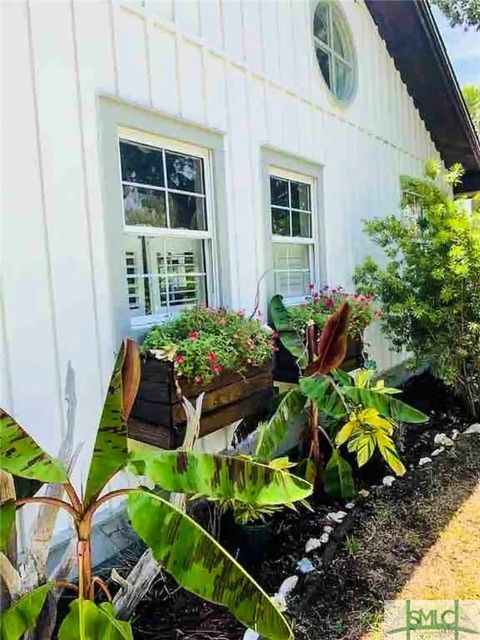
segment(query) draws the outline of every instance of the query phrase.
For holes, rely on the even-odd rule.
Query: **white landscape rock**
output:
[[[307,540],[305,547],[305,553],[309,553],[314,550],[322,546],[322,542],[320,538],[311,538]]]
[[[424,466],[432,462],[432,459],[429,457],[428,456],[420,458],[418,465],[419,466]]]
[[[323,530],[325,534],[331,534],[334,530],[335,529],[331,526],[328,525],[324,526]]]
[[[435,457],[439,455],[445,451],[445,447],[442,446],[432,451],[430,455],[433,457]]]
[[[326,544],[329,540],[329,533],[325,533],[320,536],[320,541],[322,544]]]
[[[474,423],[467,428],[464,433],[467,434],[480,434],[480,423]]]
[[[454,444],[453,440],[444,433],[438,433],[437,435],[436,433],[434,440],[434,444],[439,445],[445,447],[449,447],[454,446]]]
[[[282,611],[287,609],[287,604],[286,599],[296,586],[299,579],[297,575],[293,575],[286,578],[282,583],[277,593],[272,597]]]
[[[365,489],[362,489],[358,491],[358,493],[362,498],[366,498],[370,495],[370,491],[369,491]]]
[[[243,640],[258,640],[259,636],[259,633],[251,629],[247,629],[243,637]]]
[[[327,514],[327,518],[332,521],[337,523],[341,523],[347,514],[345,511],[341,511],[336,512],[332,512]]]
[[[311,572],[315,570],[315,568],[311,561],[307,558],[302,558],[301,560],[297,562],[297,567],[300,572],[304,574],[310,573]]]
[[[395,481],[396,480],[394,476],[385,476],[382,481],[383,485],[387,487],[390,487]]]
[[[452,440],[457,440],[455,439],[459,436],[460,432],[458,429],[453,429],[451,433],[451,436]]]
[[[355,503],[353,502],[349,502],[345,504],[345,508],[349,510],[353,509],[355,507]]]

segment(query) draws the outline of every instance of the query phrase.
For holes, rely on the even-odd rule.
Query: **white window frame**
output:
[[[202,147],[150,133],[124,127],[118,125],[117,129],[118,149],[122,140],[146,145],[167,151],[190,155],[202,159],[205,194],[194,193],[193,195],[205,198],[205,217],[207,230],[195,230],[155,227],[139,225],[128,225],[125,220],[125,214],[123,202],[123,184],[130,184],[123,180],[121,171],[120,152],[118,154],[120,181],[119,188],[122,193],[122,211],[123,231],[126,236],[143,236],[169,239],[184,238],[203,241],[206,277],[206,287],[207,301],[210,306],[218,306],[218,281],[216,245],[212,166],[212,159],[210,150]],[[172,307],[170,311],[167,303],[167,309],[165,313],[136,316],[130,312],[130,321],[132,329],[143,329],[160,323],[177,314],[181,311]],[[168,197],[166,197],[166,214],[169,221],[169,210]],[[154,185],[142,185],[146,188],[156,190]],[[125,262],[125,282],[127,282],[127,271]],[[147,274],[147,277],[154,278],[153,274]],[[168,188],[169,193],[177,190]],[[157,189],[165,193],[164,188]],[[190,193],[180,190],[179,193]],[[141,183],[134,184],[141,187]],[[166,173],[164,164],[165,180]]]
[[[268,176],[268,194],[269,210],[268,210],[270,230],[273,245],[278,244],[287,244],[306,245],[309,249],[308,255],[309,261],[309,265],[310,283],[316,284],[318,276],[318,272],[317,268],[318,258],[317,254],[318,248],[317,240],[319,231],[318,226],[317,197],[316,189],[317,185],[314,177],[292,171],[273,165],[267,166]],[[277,235],[272,232],[272,207],[286,209],[286,207],[282,207],[272,204],[270,181],[270,177],[276,177],[287,180],[301,183],[309,185],[310,189],[311,225],[311,237],[303,237],[283,235]],[[299,296],[292,296],[288,297],[284,296],[284,302],[288,305],[294,305],[303,302],[307,294]],[[277,272],[282,271],[273,267],[273,254],[272,259],[273,282],[275,283],[275,276]],[[273,291],[276,293],[282,294],[282,291]]]

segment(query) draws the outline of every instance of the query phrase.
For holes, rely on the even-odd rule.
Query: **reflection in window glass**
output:
[[[169,204],[170,228],[177,228],[195,230],[206,230],[205,209],[205,199],[194,196],[169,192]]]
[[[308,245],[283,244],[274,243],[274,259],[275,291],[280,293],[287,298],[299,297],[308,294],[309,290],[310,276],[310,268],[309,249]]]
[[[162,151],[145,145],[131,143],[126,141],[120,141],[120,150],[122,174],[122,180],[140,184],[164,186],[164,177]]]
[[[125,220],[127,225],[138,226],[167,227],[165,195],[163,192],[130,185],[123,185],[123,192]]]
[[[175,153],[165,152],[168,183],[168,188],[198,193],[204,193],[202,163],[201,159]]]

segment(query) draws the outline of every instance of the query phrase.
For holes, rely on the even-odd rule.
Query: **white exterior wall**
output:
[[[302,0],[139,0],[135,2],[6,0],[2,1],[3,158],[1,265],[1,406],[14,415],[50,453],[56,454],[65,429],[73,429],[75,446],[84,441],[76,474],[78,485],[90,453],[114,354],[120,340],[110,286],[101,163],[97,95],[106,94],[213,130],[225,137],[226,208],[214,215],[228,217],[230,266],[229,289],[219,294],[235,308],[252,309],[257,280],[266,268],[265,236],[261,152],[263,146],[324,166],[323,207],[325,282],[349,286],[354,267],[371,248],[361,232],[361,219],[397,210],[400,173],[419,174],[425,158],[438,154],[362,1],[342,2],[352,32],[358,63],[358,91],[350,106],[340,107],[332,100],[320,75],[312,44],[312,4]],[[375,354],[383,367],[393,363],[391,354],[377,342]]]

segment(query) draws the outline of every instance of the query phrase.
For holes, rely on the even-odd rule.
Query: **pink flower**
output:
[[[325,302],[325,306],[328,308],[332,308],[334,306],[334,302],[332,298],[327,298]]]
[[[199,336],[199,332],[197,331],[193,331],[188,334],[188,338],[193,341],[197,340]]]
[[[197,375],[194,378],[195,385],[196,384],[200,384],[202,383],[202,379],[201,376]]]
[[[242,311],[238,311],[237,310],[236,315],[240,317],[244,317],[245,315],[245,311],[241,310]]]
[[[176,356],[175,361],[179,364],[181,364],[185,362],[185,356],[184,356],[180,354]]]
[[[276,331],[274,331],[271,336],[273,340],[274,339],[278,339],[279,337],[279,333]]]
[[[255,342],[250,338],[249,337],[246,341],[246,345],[249,349],[253,349],[255,345]]]
[[[309,285],[309,289],[312,290],[314,290],[315,286],[314,283],[310,283]]]
[[[217,360],[217,356],[214,352],[210,352],[207,356],[207,360],[209,360],[211,362],[215,362]]]
[[[221,373],[222,369],[222,367],[221,365],[217,363],[213,363],[211,366],[211,369],[213,373],[217,374]]]

